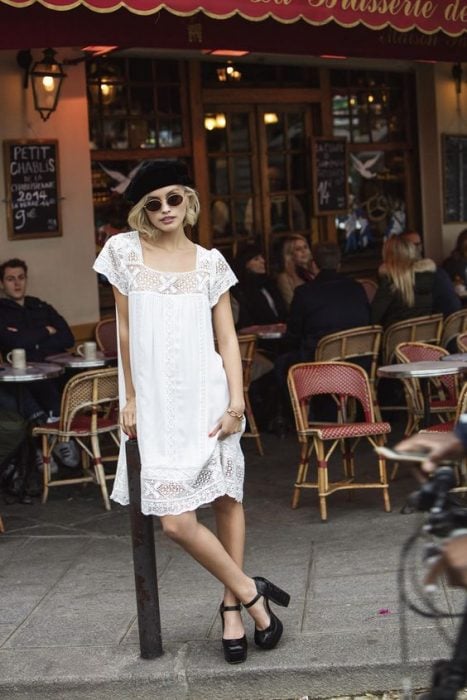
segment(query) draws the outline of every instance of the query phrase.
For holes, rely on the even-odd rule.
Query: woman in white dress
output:
[[[198,220],[199,201],[182,162],[150,161],[140,168],[124,194],[133,205],[128,222],[135,230],[110,237],[93,266],[108,279],[114,288],[119,332],[121,424],[123,435],[115,484],[111,498],[124,505],[129,503],[125,450],[125,439],[137,437],[141,460],[141,512],[159,516],[163,530],[224,585],[224,598],[219,610],[222,618],[224,658],[232,664],[246,660],[247,642],[240,612],[242,603],[255,622],[255,643],[262,649],[274,648],[282,635],[282,623],[270,609],[269,600],[287,607],[289,595],[262,577],[249,577],[242,571],[245,533],[244,512],[242,507],[244,463],[239,441],[244,427],[244,406],[241,362],[228,291],[237,280],[222,255],[215,249],[210,251],[192,243],[184,231]],[[217,537],[196,519],[196,507],[212,502],[216,519]],[[220,352],[215,351],[214,332]]]

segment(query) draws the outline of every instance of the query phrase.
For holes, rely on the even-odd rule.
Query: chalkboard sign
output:
[[[347,185],[347,148],[345,139],[317,138],[313,142],[313,186],[315,215],[335,214],[347,210],[348,206]]]
[[[58,140],[30,140],[18,141],[8,140],[3,142],[8,230],[8,238],[14,240],[42,237],[61,236],[58,147]]]
[[[467,135],[449,135],[445,134],[442,136],[443,152],[444,196],[444,222],[467,222]]]

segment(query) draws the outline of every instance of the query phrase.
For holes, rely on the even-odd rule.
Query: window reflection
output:
[[[90,128],[91,148],[100,150],[129,149],[172,148],[183,146],[180,67],[177,61],[157,61],[149,59],[125,58],[91,60],[87,65],[87,79],[90,108]]]

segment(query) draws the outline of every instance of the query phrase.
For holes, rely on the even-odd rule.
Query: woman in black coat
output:
[[[267,275],[265,258],[260,248],[253,245],[249,245],[239,253],[235,261],[235,270],[240,283],[232,289],[232,293],[239,305],[239,317],[236,325],[240,329],[252,325],[266,325],[285,322],[287,313],[285,303],[273,279]]]
[[[418,259],[417,249],[412,243],[402,237],[394,235],[386,243],[383,250],[383,263],[379,270],[379,285],[371,305],[371,319],[373,324],[380,324],[385,327],[399,321],[431,314],[433,309],[436,266],[433,260],[426,258]]]

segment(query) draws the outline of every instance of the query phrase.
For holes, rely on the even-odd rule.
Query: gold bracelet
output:
[[[231,416],[236,418],[240,421],[243,419],[244,415],[243,413],[239,413],[235,411],[235,410],[231,408],[227,408],[226,413]]]

